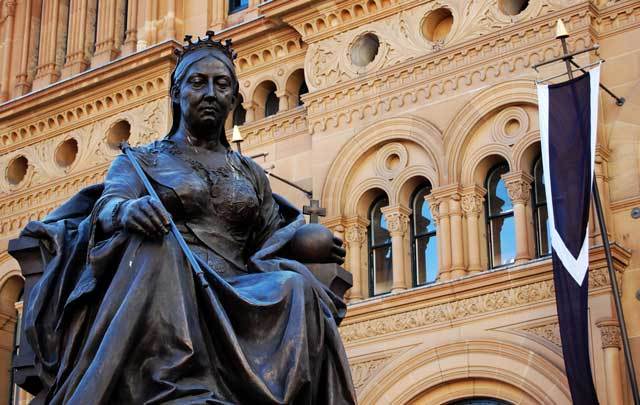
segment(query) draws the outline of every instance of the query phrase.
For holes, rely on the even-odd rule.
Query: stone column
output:
[[[30,41],[31,43],[31,28],[32,0],[25,1],[25,10],[23,24],[22,41],[23,47],[22,45],[20,64],[20,70],[17,76],[16,92],[18,96],[26,94],[30,89],[30,85],[28,82],[29,55],[31,50]]]
[[[392,254],[393,280],[391,292],[399,292],[409,287],[405,275],[405,255],[404,238],[408,229],[410,209],[399,205],[393,206],[383,207],[381,211],[387,221],[389,231],[392,241]]]
[[[56,54],[59,23],[59,12],[60,7],[59,0],[50,0],[43,2],[42,18],[39,42],[39,48],[38,65],[36,69],[35,78],[33,82],[33,89],[39,89],[48,85],[58,80],[59,76],[56,63]]]
[[[2,69],[0,83],[0,103],[8,100],[10,96],[9,85],[11,62],[11,55],[13,46],[14,34],[14,25],[16,6],[16,0],[10,0],[6,2],[7,14],[4,23],[4,35],[3,42],[4,44],[2,53],[3,57]]]
[[[425,199],[429,204],[431,215],[435,222],[436,226],[436,234],[438,250],[438,278],[446,271],[444,265],[444,255],[443,251],[444,243],[440,240],[443,238],[440,220],[439,211],[439,204],[437,200],[433,197],[433,194],[429,194],[425,196]]]
[[[366,296],[365,287],[363,284],[361,259],[363,246],[367,240],[367,221],[358,217],[347,218],[345,229],[345,236],[348,252],[348,270],[352,273],[353,279],[353,286],[350,290],[350,301],[352,302],[361,300]]]
[[[469,274],[475,274],[482,271],[481,257],[480,232],[481,232],[479,218],[483,208],[484,196],[486,192],[483,188],[476,186],[463,189],[461,204],[465,215],[467,226],[468,264],[468,269]]]
[[[516,239],[516,251],[515,264],[520,264],[526,262],[532,258],[529,246],[529,241],[527,221],[528,222],[526,207],[531,198],[531,185],[534,180],[532,176],[524,172],[509,172],[502,176],[503,179],[513,205]]]
[[[597,145],[596,152],[594,170],[594,178],[597,183],[600,195],[600,197],[608,235],[610,242],[614,242],[614,223],[610,205],[609,182],[608,169],[609,151],[601,145]],[[602,244],[602,239],[601,232],[595,210],[595,203],[592,203],[594,224],[594,232],[593,237],[595,243]]]
[[[623,395],[622,386],[623,382],[620,369],[620,359],[621,339],[619,325],[616,320],[602,320],[596,323],[601,333],[602,347],[604,353],[606,390],[607,394],[607,403],[610,405],[623,405]]]
[[[228,2],[224,1],[215,1],[213,3],[211,11],[210,26],[214,31],[218,31],[224,29],[226,14],[225,7]]]
[[[117,47],[116,32],[116,22],[118,6],[118,0],[102,0],[98,2],[99,10],[98,8],[97,30],[95,52],[91,62],[92,67],[99,66],[111,61],[118,55],[119,51]]]
[[[284,90],[280,90],[275,93],[279,100],[279,112],[283,112],[288,110],[290,107],[290,98],[291,94],[288,91]]]
[[[67,54],[65,64],[62,70],[62,77],[65,78],[84,71],[91,64],[88,60],[86,52],[87,46],[87,34],[90,28],[87,21],[89,10],[88,0],[71,0],[70,5],[69,24],[69,28],[67,40]]]
[[[172,39],[176,39],[176,28],[175,24],[176,18],[176,0],[167,0],[167,13],[165,17],[165,33],[164,37],[165,40]]]
[[[246,101],[242,103],[243,109],[244,107],[246,111],[245,120],[245,124],[255,121],[255,117],[257,105],[256,103],[250,100],[251,101]]]
[[[461,198],[460,194],[456,192],[450,195],[449,200],[449,214],[451,230],[451,253],[452,257],[451,276],[453,278],[458,278],[467,274],[464,261],[464,251],[463,230],[462,221]]]
[[[138,1],[128,1],[127,18],[127,25],[125,34],[125,38],[123,46],[123,54],[130,54],[136,52],[137,48],[137,31],[138,9]]]
[[[438,199],[437,202],[439,223],[441,231],[437,241],[442,245],[441,254],[442,252],[442,271],[441,271],[438,279],[444,281],[451,279],[451,265],[452,261],[451,246],[451,231],[449,215],[449,205],[447,199]]]
[[[141,50],[156,43],[157,31],[157,26],[156,18],[158,7],[157,0],[145,0],[145,15],[144,29],[145,33],[144,37],[144,41],[140,41],[138,45],[138,50]]]

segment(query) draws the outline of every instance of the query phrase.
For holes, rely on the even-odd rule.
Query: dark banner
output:
[[[573,402],[580,405],[599,404],[593,384],[589,353],[588,290],[587,274],[589,261],[588,222],[596,145],[599,67],[584,75],[566,82],[552,85],[538,85],[539,112],[541,143],[545,188],[548,203],[549,225],[553,255],[554,283],[565,367]]]

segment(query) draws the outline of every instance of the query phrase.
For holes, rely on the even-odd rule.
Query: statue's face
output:
[[[207,57],[191,64],[179,86],[177,94],[173,94],[174,101],[180,104],[182,114],[181,118],[192,130],[192,135],[199,136],[217,136],[215,129],[224,124],[225,119],[235,103],[234,84],[231,74],[226,66],[219,59],[212,57]]]

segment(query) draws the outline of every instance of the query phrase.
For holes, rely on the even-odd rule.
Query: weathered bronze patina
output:
[[[231,47],[212,40],[209,32],[206,38],[186,47],[173,73],[171,90],[174,124],[165,139],[134,149],[134,154],[159,195],[160,202],[150,197],[124,154],[115,159],[103,184],[86,189],[41,222],[30,222],[22,235],[42,240],[49,255],[42,278],[35,284],[24,311],[26,337],[33,349],[48,404],[193,404],[216,403],[253,404],[355,404],[354,388],[337,326],[346,313],[343,301],[313,276],[304,262],[342,263],[345,254],[340,241],[319,225],[305,224],[302,214],[271,192],[265,173],[254,161],[231,150],[224,135],[224,121],[239,97]],[[174,237],[167,232],[170,215],[200,263],[213,296],[203,293]]]

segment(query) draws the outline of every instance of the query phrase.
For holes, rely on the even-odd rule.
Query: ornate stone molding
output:
[[[424,328],[461,321],[471,318],[490,314],[496,312],[542,302],[551,302],[555,297],[553,279],[549,279],[515,287],[498,290],[475,296],[433,305],[425,305],[420,308],[394,314],[347,324],[340,328],[340,333],[346,344],[369,338],[381,337],[393,333],[419,328]],[[589,271],[589,283],[591,294],[596,289],[609,286],[606,268],[599,268]]]
[[[559,348],[562,346],[559,328],[559,324],[557,320],[541,325],[523,328],[522,331],[529,334],[532,334],[550,343]]]
[[[371,379],[391,360],[392,356],[391,355],[383,357],[355,363],[350,366],[356,391],[360,391],[365,385]]]
[[[509,196],[514,204],[520,204],[527,205],[531,198],[531,185],[534,180],[532,176],[524,172],[510,172],[502,176],[509,194]]]
[[[270,142],[279,141],[289,137],[308,133],[307,120],[304,107],[299,107],[280,113],[275,116],[269,117],[253,122],[249,122],[241,127],[242,134],[244,138],[243,149],[249,150],[256,147],[261,146]],[[247,102],[242,104],[249,111],[247,107],[256,105],[252,102]],[[226,134],[228,139],[231,139],[232,134],[232,130],[228,129]]]
[[[603,320],[596,323],[596,324],[600,331],[603,349],[612,348],[622,349],[621,337],[621,334],[619,324],[616,320]]]
[[[469,187],[465,187],[462,192],[461,201],[461,206],[463,213],[464,211],[465,216],[469,216],[473,215],[478,216],[482,212],[484,200],[484,195],[486,194],[486,190],[484,188],[476,186]]]
[[[345,230],[345,237],[346,241],[350,246],[355,245],[360,246],[366,242],[367,230],[366,226],[361,223],[347,223]]]

